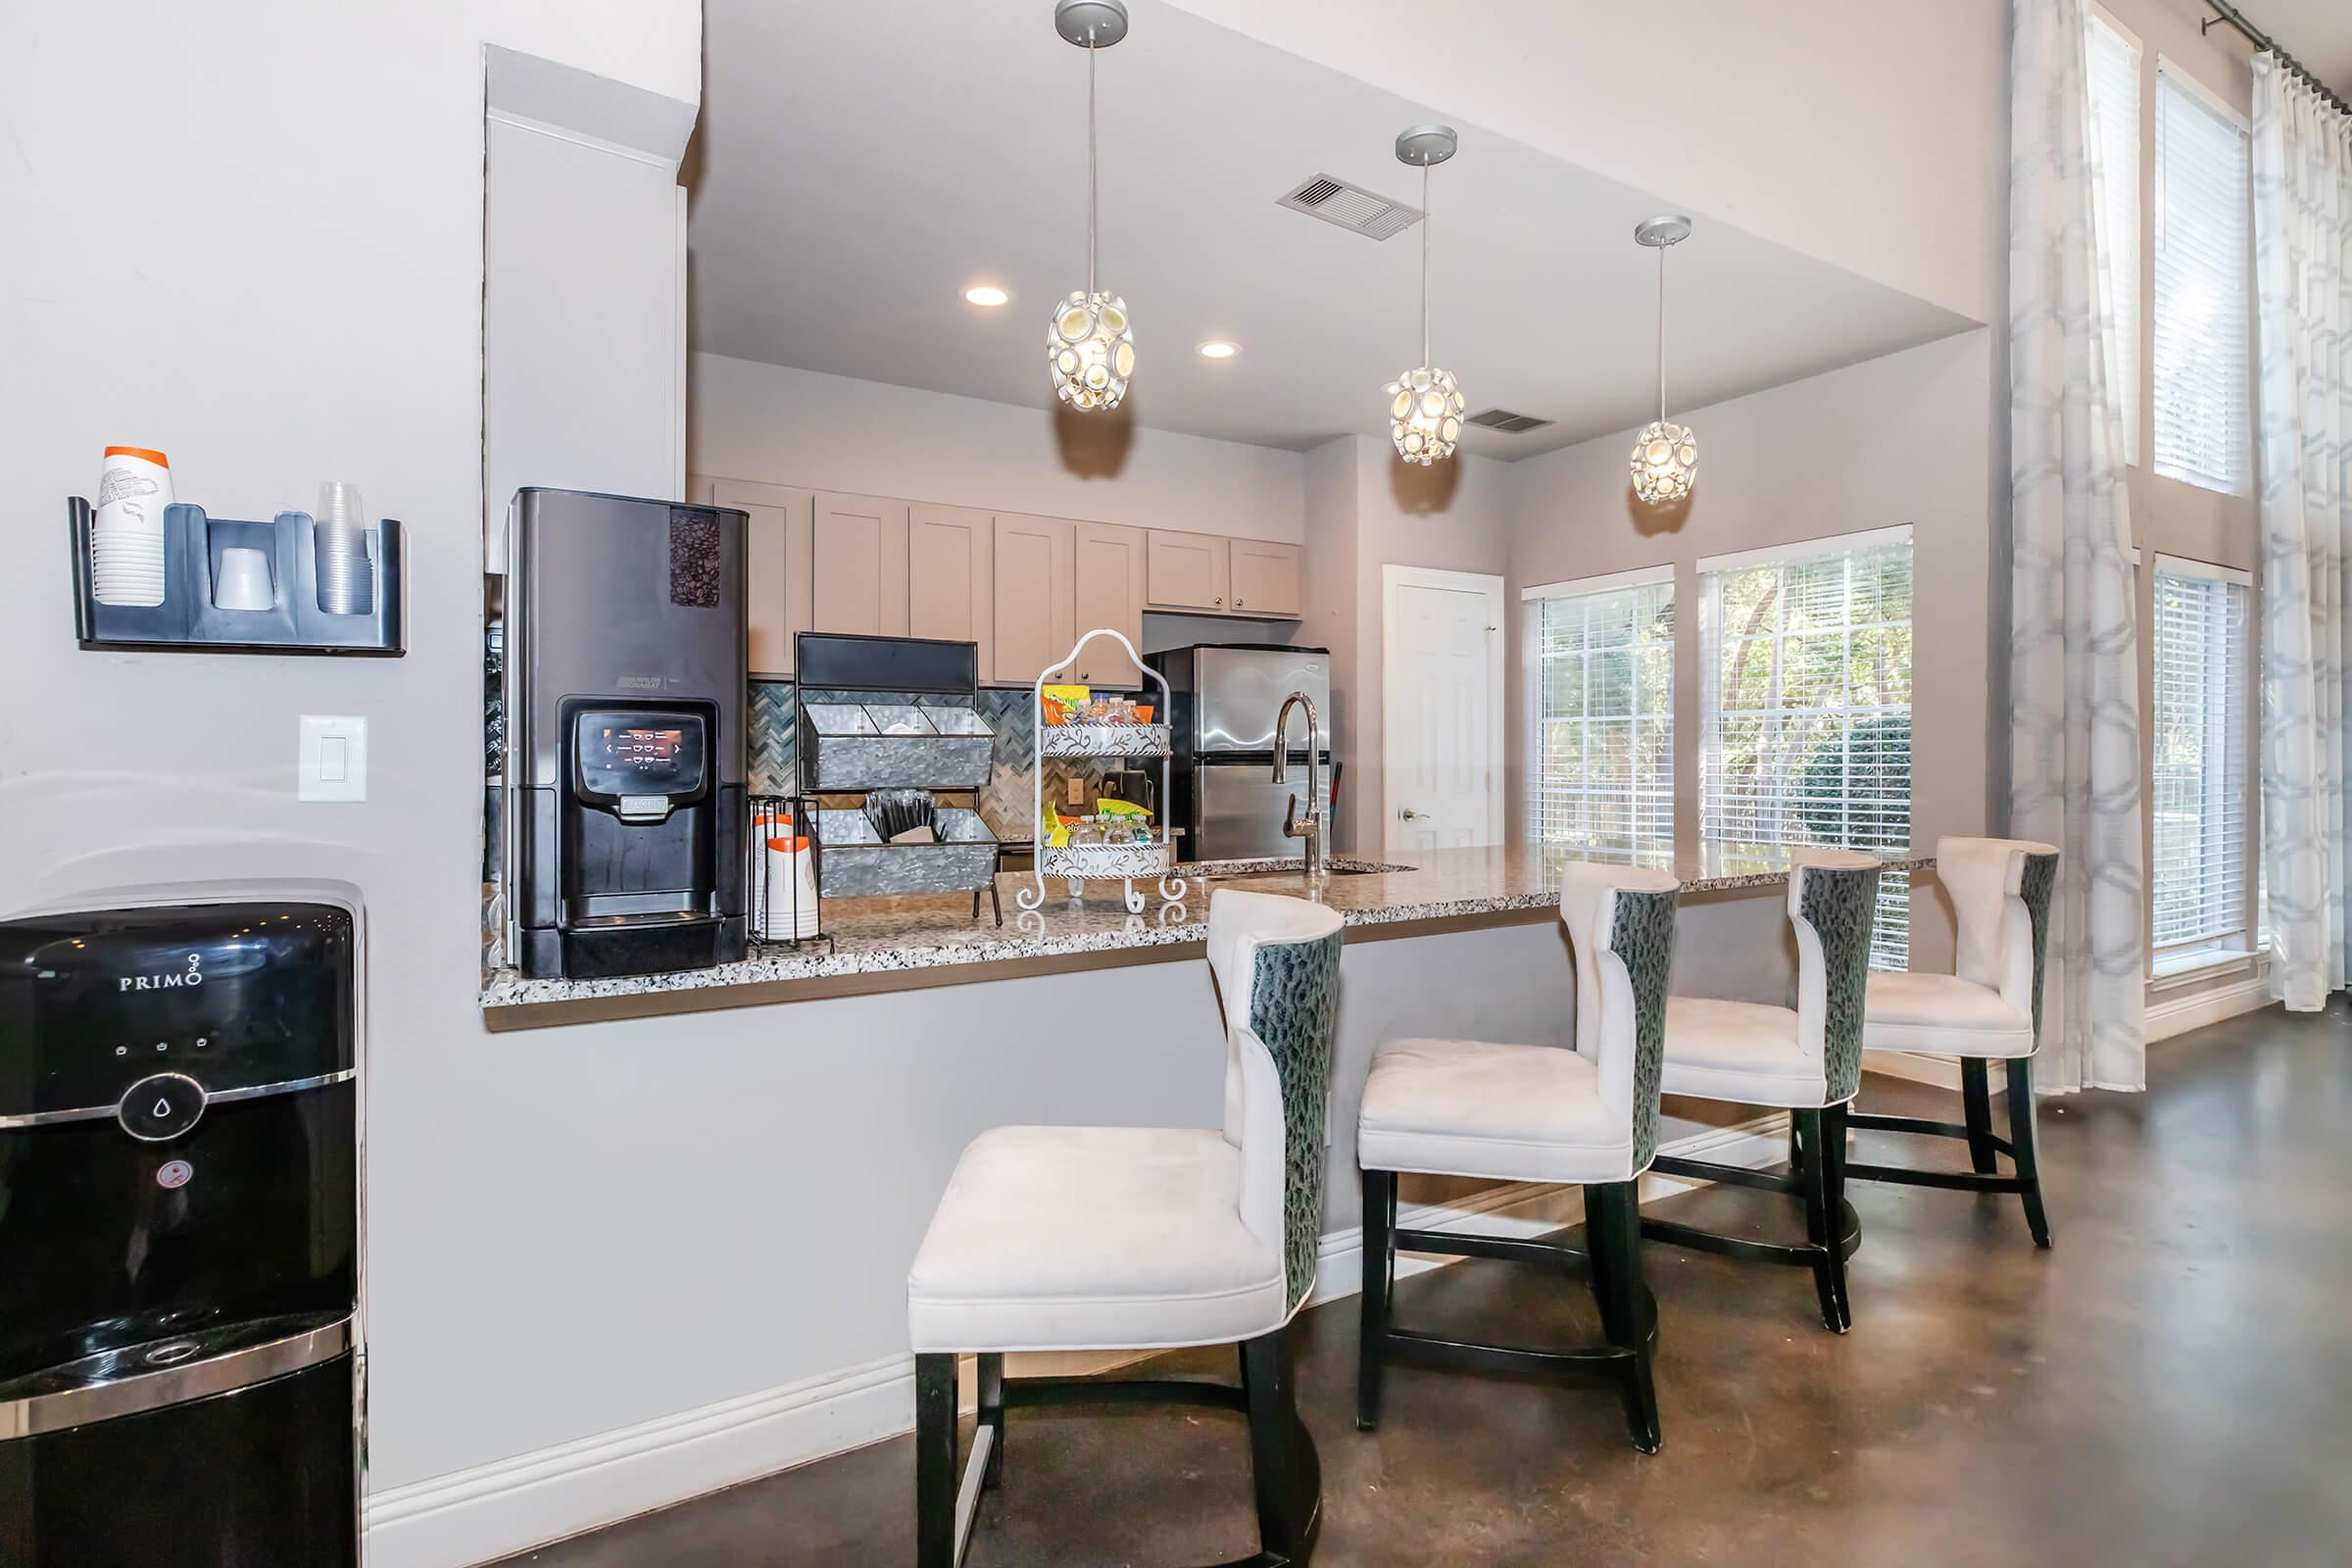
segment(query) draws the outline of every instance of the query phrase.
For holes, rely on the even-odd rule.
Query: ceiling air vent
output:
[[[1325,174],[1318,174],[1278,198],[1278,204],[1375,240],[1385,240],[1405,229],[1424,216],[1420,211]]]
[[[1490,408],[1467,416],[1467,422],[1510,434],[1518,434],[1546,426],[1556,421],[1513,412],[1499,408]]]

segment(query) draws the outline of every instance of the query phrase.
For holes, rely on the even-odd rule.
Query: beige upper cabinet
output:
[[[812,628],[812,542],[814,492],[800,488],[728,479],[711,480],[711,502],[715,506],[742,509],[747,514],[747,616],[749,639],[748,667],[753,675],[786,677],[793,675],[793,635]]]
[[[812,595],[812,629],[820,632],[876,635],[906,635],[908,626],[909,506],[907,502],[820,492],[814,498]]]
[[[1102,627],[1117,630],[1140,651],[1147,577],[1147,532],[1142,528],[1081,521],[1075,525],[1074,603],[1074,636]],[[1076,678],[1101,687],[1132,688],[1143,683],[1142,669],[1106,638],[1090,643],[1079,658]]]
[[[1234,538],[1229,545],[1232,610],[1239,614],[1296,618],[1301,613],[1301,547],[1295,545]]]
[[[1153,530],[1149,535],[1148,573],[1149,604],[1154,608],[1190,610],[1221,613],[1229,612],[1230,578],[1229,539],[1219,536]]]
[[[1073,563],[1076,528],[1069,520],[1000,514],[995,517],[993,578],[993,657],[983,667],[984,678],[1005,683],[1032,683],[1051,664],[1064,658],[1074,637]]]
[[[977,667],[985,680],[992,666],[993,585],[995,542],[993,514],[971,509],[914,503],[910,508],[907,633],[914,637],[970,641],[977,645]]]

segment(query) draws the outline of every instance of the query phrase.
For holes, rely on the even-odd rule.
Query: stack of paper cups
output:
[[[818,934],[818,914],[811,858],[807,837],[777,837],[766,840],[764,906],[761,935],[769,941],[803,940]]]
[[[319,609],[334,614],[366,614],[373,611],[372,564],[367,549],[370,531],[357,485],[344,481],[328,481],[321,483],[319,509],[316,518],[316,564]]]
[[[778,836],[789,836],[793,825],[790,815],[779,811],[762,809],[755,812],[751,825],[751,843],[759,847],[759,852],[753,861],[747,891],[747,910],[750,930],[755,937],[765,938],[766,847],[769,840]]]
[[[151,607],[162,604],[165,597],[165,509],[174,501],[167,456],[159,451],[123,446],[106,447],[91,538],[92,588],[98,601],[106,605]]]

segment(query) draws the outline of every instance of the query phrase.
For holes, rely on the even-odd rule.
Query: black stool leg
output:
[[[1385,1337],[1389,1327],[1394,1277],[1394,1228],[1396,1183],[1396,1173],[1366,1169],[1362,1173],[1362,1285],[1360,1306],[1359,1356],[1356,1425],[1360,1431],[1375,1431],[1379,1420],[1383,1383]]]
[[[1965,1117],[1972,1167],[1979,1174],[1996,1173],[1990,1114],[1987,1064],[1983,1058],[1964,1057],[1961,1061]]]
[[[1842,1335],[1850,1325],[1840,1238],[1841,1220],[1833,1191],[1833,1168],[1824,1126],[1824,1112],[1819,1109],[1795,1109],[1790,1112],[1805,1153],[1798,1173],[1803,1186],[1808,1238],[1816,1250],[1813,1266],[1824,1326]]]
[[[2017,1175],[2023,1184],[2022,1199],[2034,1245],[2045,1250],[2051,1247],[2051,1234],[2043,1205],[2038,1176],[2036,1104],[2032,1080],[2032,1057],[2015,1057],[2007,1060],[2007,1091],[2010,1139]]]
[[[1003,1377],[1003,1353],[987,1352],[976,1356],[977,1406],[979,1423],[991,1432],[991,1446],[983,1471],[983,1488],[1001,1488],[1004,1467],[1005,1433]]]
[[[1633,1446],[1644,1453],[1658,1452],[1661,1437],[1646,1324],[1643,1320],[1643,1290],[1637,1182],[1586,1185],[1587,1245],[1605,1334],[1611,1344],[1632,1352],[1624,1364],[1623,1397]]]
[[[956,1357],[952,1353],[917,1353],[916,1360],[916,1413],[917,1568],[955,1568],[956,1555],[956,1518],[958,1478],[956,1472]]]
[[[1262,1553],[1281,1562],[1305,1563],[1319,1529],[1319,1468],[1311,1453],[1311,1441],[1297,1412],[1286,1329],[1245,1342],[1241,1348],[1242,1376],[1247,1398],[1254,1486]]]

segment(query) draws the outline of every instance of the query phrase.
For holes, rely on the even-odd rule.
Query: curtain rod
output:
[[[2340,113],[2352,116],[2352,105],[2330,88],[2297,59],[2257,28],[2228,0],[2204,0],[2217,16],[2200,23],[2201,35],[2220,23],[2227,23],[2242,34],[2259,50],[2271,53],[2284,69],[2307,83],[2326,101]]]

